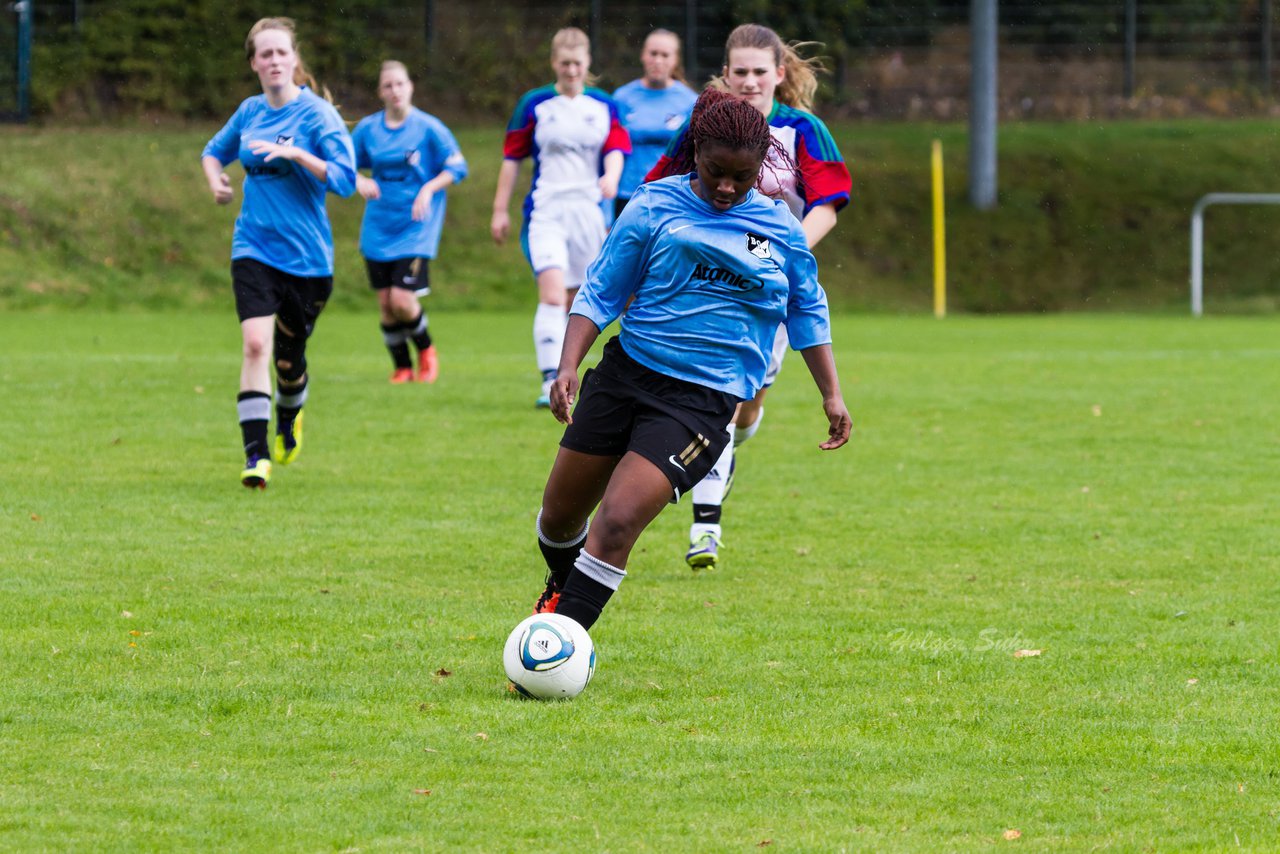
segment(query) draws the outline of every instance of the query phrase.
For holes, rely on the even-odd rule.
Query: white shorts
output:
[[[780,371],[783,359],[789,347],[789,337],[785,324],[780,324],[774,342],[770,360],[764,380],[763,387],[768,388],[774,383]]]
[[[598,254],[606,235],[603,213],[598,203],[585,201],[564,201],[555,203],[551,210],[534,208],[529,218],[527,234],[527,257],[535,275],[549,269],[561,269],[564,273],[566,287],[577,288],[584,283],[587,268]]]

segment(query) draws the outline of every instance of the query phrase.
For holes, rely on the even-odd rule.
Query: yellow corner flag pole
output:
[[[935,317],[942,318],[946,316],[946,268],[945,219],[942,147],[940,140],[933,140],[931,156],[932,175],[933,223],[934,251],[934,309]]]

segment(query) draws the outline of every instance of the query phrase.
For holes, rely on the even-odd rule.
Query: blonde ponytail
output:
[[[743,24],[734,29],[726,39],[724,64],[728,66],[730,51],[740,48],[751,48],[767,50],[771,53],[776,64],[785,68],[785,75],[775,91],[775,99],[789,106],[806,111],[812,110],[818,84],[817,73],[826,69],[821,60],[815,57],[805,58],[799,54],[797,48],[822,47],[821,43],[813,42],[786,43],[770,28],[756,24]]]

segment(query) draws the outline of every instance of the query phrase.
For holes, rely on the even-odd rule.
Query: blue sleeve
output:
[[[239,153],[241,129],[246,103],[242,103],[225,125],[211,138],[204,148],[201,157],[210,156],[217,158],[221,164],[225,166],[238,158]]]
[[[354,147],[346,126],[335,109],[326,104],[329,109],[322,109],[319,113],[320,126],[316,143],[322,158],[327,162],[326,177],[326,190],[342,197],[350,197],[354,191],[356,172]]]
[[[372,161],[368,146],[369,126],[366,120],[362,120],[357,126],[352,135],[352,141],[355,158],[355,165],[357,169],[372,169]]]
[[[641,187],[613,225],[599,253],[587,270],[586,279],[571,308],[570,313],[582,315],[590,320],[602,331],[623,313],[640,282],[647,266],[645,259],[650,241],[650,218],[647,188]]]
[[[468,166],[455,137],[443,123],[436,122],[432,127],[428,139],[438,154],[439,160],[443,165],[441,171],[449,171],[453,175],[455,182],[460,182],[466,178],[469,173]]]
[[[797,220],[787,212],[790,227],[789,244],[784,270],[790,284],[786,323],[791,349],[798,350],[831,343],[830,320],[826,295],[817,278],[817,262],[808,248],[804,233]]]

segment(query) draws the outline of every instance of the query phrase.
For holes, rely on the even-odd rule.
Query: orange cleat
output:
[[[439,369],[437,354],[434,344],[419,353],[419,368],[416,378],[418,382],[435,383],[438,377]]]
[[[396,368],[389,378],[390,384],[403,384],[412,382],[414,378],[412,368]]]

